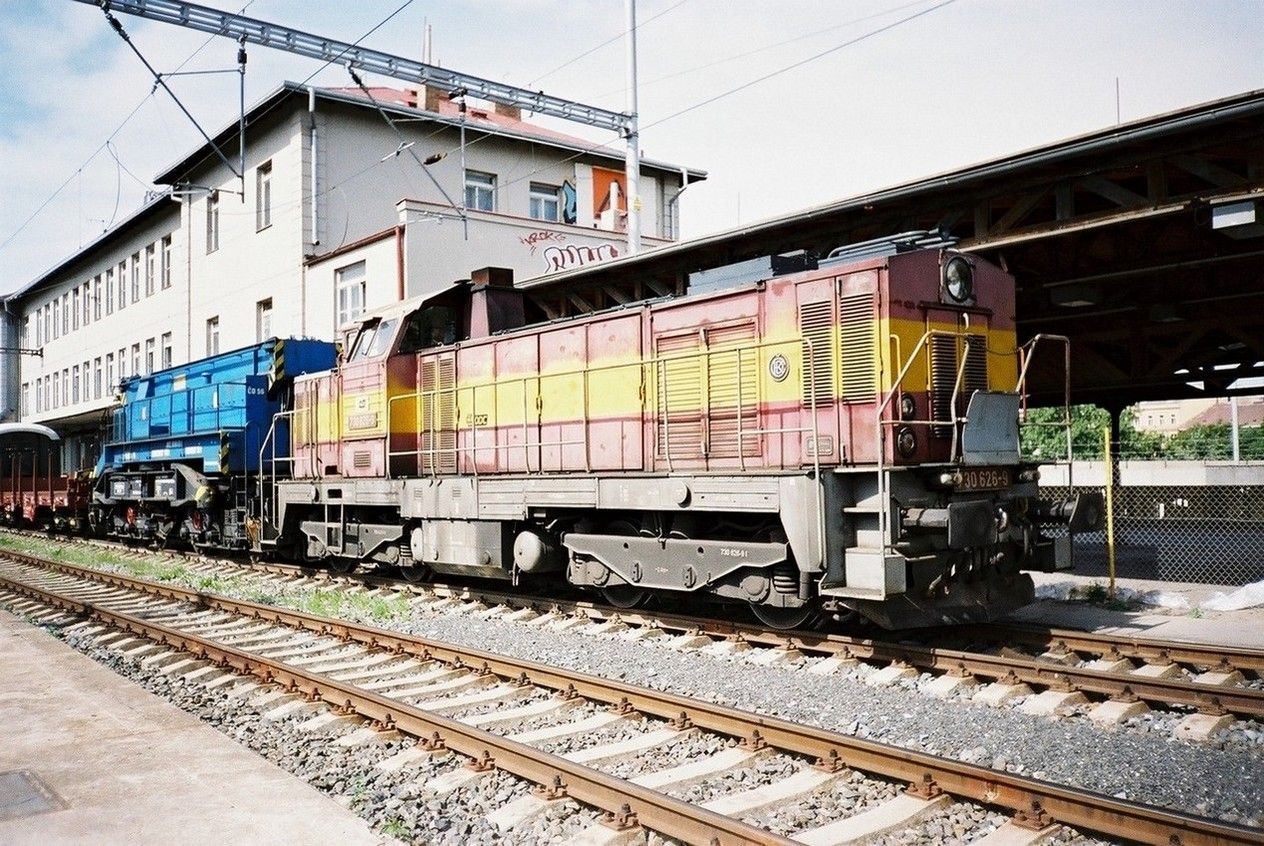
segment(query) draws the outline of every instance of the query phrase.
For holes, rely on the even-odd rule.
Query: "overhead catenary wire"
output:
[[[153,96],[152,91],[144,97],[135,106],[114,129],[99,146],[95,148],[81,164],[47,197],[37,207],[0,245],[0,252],[6,248],[56,199],[84,168],[88,166],[118,135]],[[185,67],[216,39],[217,35],[211,35],[205,40],[177,66],[177,71]],[[247,10],[256,0],[249,0],[238,10],[239,14]]]
[[[921,10],[837,45],[832,46],[824,50],[733,87],[642,126],[642,130],[655,126],[684,115],[724,98],[813,62],[936,11],[954,3],[957,0],[943,0],[931,7]]]
[[[139,59],[154,78],[155,85],[163,88],[186,117],[196,128],[206,142],[229,170],[237,177],[244,179],[244,174],[238,172],[238,168],[231,162],[166,82],[163,77],[145,57],[134,43],[116,16],[109,10],[108,6],[103,6],[103,11],[110,25]]]
[[[586,57],[606,46],[627,36],[629,31],[623,30],[602,42],[529,81],[525,86],[529,87]],[[678,0],[678,2],[638,23],[635,29],[640,30],[650,23],[678,8],[689,0]]]
[[[752,49],[742,51],[698,65],[658,76],[638,83],[643,88],[735,61],[782,47],[871,20],[893,14],[915,6],[924,5],[928,0],[913,0],[892,7],[798,35],[791,38]],[[598,98],[620,94],[626,91],[624,87],[604,91]]]
[[[726,97],[776,77],[905,24],[952,4],[957,0],[943,0],[939,3],[858,36],[728,89],[642,126],[640,131],[657,126],[708,105]],[[609,147],[613,139],[589,146],[558,162],[551,162],[549,168],[574,161],[583,156]],[[499,191],[543,171],[543,167],[497,185],[495,190]]]
[[[468,221],[463,207],[458,206],[422,159],[418,156],[414,148],[414,143],[407,140],[394,121],[379,104],[353,67],[348,66],[347,70],[353,80],[372,104],[378,113],[391,129],[398,139],[398,146],[394,154],[396,156],[405,151],[409,154],[452,208],[456,211],[465,226],[465,236],[468,240]]]

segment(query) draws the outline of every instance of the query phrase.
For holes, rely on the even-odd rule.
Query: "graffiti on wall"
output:
[[[544,249],[543,255],[546,265],[546,274],[591,265],[619,257],[618,249],[610,244],[584,245],[568,244],[563,246],[551,245]]]
[[[552,241],[555,242],[565,242],[567,239],[566,235],[558,232],[547,230],[538,230],[519,237],[519,241],[530,249],[530,253],[534,255],[541,244]]]

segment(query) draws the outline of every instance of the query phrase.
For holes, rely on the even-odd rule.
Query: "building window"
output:
[[[107,316],[113,313],[114,309],[114,280],[113,267],[106,270],[105,274],[104,295],[104,303],[105,313]]]
[[[560,220],[560,202],[559,198],[560,190],[558,186],[536,183],[532,182],[530,186],[529,213],[530,217],[535,219],[556,222]]]
[[[219,249],[219,219],[220,215],[219,204],[219,191],[212,191],[207,195],[206,206],[206,251],[209,254]]]
[[[166,332],[161,337],[161,368],[166,369],[171,367],[173,362],[173,355],[172,332]]]
[[[82,325],[86,327],[91,321],[91,283],[86,281],[82,287]]]
[[[131,302],[134,303],[138,302],[140,298],[140,272],[141,268],[140,255],[139,252],[132,255],[131,260]]]
[[[271,192],[272,162],[268,161],[258,166],[256,170],[256,230],[263,230],[271,225]]]
[[[29,402],[30,398],[30,386],[29,382],[23,382],[21,388],[19,412],[20,416],[24,418],[30,414]]]
[[[52,382],[53,386],[53,396],[52,409],[60,408],[61,377],[59,372],[54,373]]]
[[[68,335],[70,331],[71,303],[69,291],[62,295],[62,325],[61,329],[62,335]]]
[[[93,309],[93,319],[99,321],[102,316],[102,283],[101,276],[97,275],[93,281],[92,295]]]
[[[80,400],[80,369],[78,365],[71,367],[72,379],[71,404],[77,404]]]
[[[116,383],[115,378],[115,356],[112,352],[105,356],[105,383],[107,391],[113,391],[114,387]]]
[[[20,337],[20,346],[25,347],[30,347],[30,317],[28,316],[23,319],[22,327]]]
[[[77,331],[80,327],[80,289],[77,285],[72,292],[72,303],[71,307],[72,313],[72,328]]]
[[[467,170],[465,174],[465,203],[467,208],[484,211],[493,211],[495,207],[495,200],[496,178],[494,174]]]
[[[139,342],[131,346],[131,370],[133,375],[140,375],[141,369],[141,348]]]
[[[103,375],[102,364],[102,359],[98,357],[94,359],[93,368],[93,399],[100,399],[102,395],[102,379]]]
[[[339,328],[359,318],[364,313],[366,296],[366,261],[361,261],[335,271],[336,280],[338,316],[336,328]]]
[[[168,235],[163,237],[161,241],[162,256],[161,273],[161,287],[164,289],[170,288],[172,283],[172,236]]]
[[[272,299],[268,298],[257,303],[256,310],[256,341],[260,342],[272,337]]]
[[[127,266],[126,261],[119,263],[117,275],[118,287],[118,308],[121,310],[125,308],[127,304],[126,281],[126,270]]]
[[[219,319],[217,316],[206,320],[206,355],[210,356],[218,354],[219,350]]]
[[[156,350],[155,339],[151,338],[146,340],[145,345],[145,375],[149,375],[153,373],[155,368],[155,352]]]
[[[60,298],[57,298],[52,301],[52,315],[53,339],[60,337],[61,331],[61,321],[60,317],[61,313]]]
[[[155,292],[155,274],[156,252],[155,245],[152,244],[146,247],[145,254],[145,292],[146,296],[152,296]]]

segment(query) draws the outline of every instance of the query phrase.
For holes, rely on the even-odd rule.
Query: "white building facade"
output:
[[[467,109],[425,91],[308,89],[287,83],[248,111],[244,180],[207,144],[156,178],[171,190],[4,300],[4,315],[22,347],[42,351],[4,362],[8,416],[51,425],[66,436],[65,468],[74,469],[94,460],[99,431],[119,380],[278,336],[335,338],[339,327],[370,308],[443,288],[482,266],[508,266],[522,279],[623,254],[626,237],[621,155],[522,121],[514,109]],[[706,174],[644,161],[640,199],[644,247],[667,243],[678,231],[680,191]],[[228,161],[238,170],[235,122],[214,138]],[[391,127],[378,107],[398,123]]]

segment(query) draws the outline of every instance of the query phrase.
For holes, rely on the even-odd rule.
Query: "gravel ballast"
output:
[[[720,656],[667,648],[663,638],[631,642],[616,635],[585,635],[583,626],[559,633],[543,626],[421,607],[388,618],[348,616],[418,635],[673,692],[925,752],[972,761],[999,769],[1125,798],[1250,825],[1264,822],[1264,747],[1257,723],[1239,723],[1216,744],[1174,742],[1169,731],[1175,715],[1160,713],[1135,718],[1117,729],[1101,729],[1082,717],[1058,720],[1028,716],[1011,707],[993,708],[963,700],[941,701],[918,690],[926,678],[913,678],[888,687],[871,687],[862,682],[875,669],[864,664],[822,677],[802,670],[816,659],[806,659],[797,666],[756,666],[740,655]],[[224,594],[259,600],[259,590],[235,585]],[[196,582],[196,573],[171,579],[179,583]],[[247,584],[249,575],[233,579]]]

